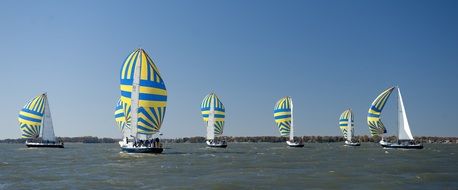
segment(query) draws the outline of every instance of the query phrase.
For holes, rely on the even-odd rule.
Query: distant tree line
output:
[[[280,143],[284,142],[289,139],[287,137],[269,136],[240,137],[229,136],[218,137],[218,139],[226,140],[228,142],[249,142],[254,143],[263,142]],[[58,139],[66,143],[116,143],[121,139],[111,138],[101,138],[90,136],[85,136],[83,137],[58,137]],[[325,143],[342,142],[346,140],[341,136],[303,136],[301,137],[295,137],[296,140],[301,140],[305,143]],[[449,143],[458,144],[458,137],[428,137],[423,136],[419,137],[415,137],[415,142],[428,143],[434,143],[447,144]],[[205,143],[205,137],[201,137],[190,137],[170,139],[161,139],[168,143]],[[372,137],[366,135],[362,136],[355,136],[353,140],[360,142],[379,142],[381,138],[379,137]],[[26,139],[18,138],[20,139],[6,139],[0,140],[0,143],[25,143]],[[385,137],[385,139],[390,142],[396,142],[397,138],[394,136]]]
[[[57,141],[62,141],[65,143],[114,143],[119,141],[121,139],[107,138],[101,138],[90,136],[84,136],[82,137],[57,137]],[[21,138],[20,138],[18,139],[6,139],[0,140],[0,143],[26,143],[24,142],[29,139]],[[41,139],[39,138],[37,139],[35,139],[36,142],[36,140],[40,141]]]

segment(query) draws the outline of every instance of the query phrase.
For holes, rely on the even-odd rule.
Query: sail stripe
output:
[[[152,87],[142,86],[140,89],[140,93],[146,94],[149,93],[154,92],[156,94],[160,95],[165,96],[167,95],[167,91],[162,88]],[[120,88],[122,92],[131,93],[132,91],[132,86],[126,85],[121,85]],[[130,93],[129,96],[127,97],[130,97]]]
[[[201,113],[203,120],[207,127],[210,115],[211,103],[213,100],[214,112],[214,117],[215,121],[214,126],[214,134],[217,135],[221,135],[223,132],[225,121],[225,108],[221,100],[214,93],[210,93],[204,98],[201,104]]]
[[[367,122],[368,125],[372,136],[375,136],[380,135],[386,133],[386,129],[380,118],[381,113],[388,99],[395,87],[390,87],[384,91],[379,95],[377,97],[372,103],[368,111]]]
[[[25,112],[21,114],[25,115],[29,115],[28,114],[32,115],[43,116],[43,112],[39,112],[27,109],[21,109],[21,112]]]
[[[274,118],[278,128],[281,136],[289,136],[291,128],[291,98],[289,97],[285,97],[281,99],[275,104],[274,111]]]
[[[140,93],[139,94],[139,98],[140,100],[153,101],[157,101],[162,102],[167,100],[167,96],[154,94]],[[121,91],[121,95],[125,97],[131,97],[131,92]]]

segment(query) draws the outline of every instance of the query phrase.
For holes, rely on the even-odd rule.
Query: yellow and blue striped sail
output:
[[[289,136],[291,128],[291,98],[289,97],[285,97],[281,99],[275,104],[274,111],[274,115],[275,121],[280,132],[281,136]]]
[[[27,103],[19,113],[18,119],[21,131],[22,131],[22,138],[36,138],[39,136],[43,118],[45,106],[45,96],[46,95],[42,94],[38,96],[37,96]]]
[[[351,110],[349,109],[347,110],[345,110],[341,115],[339,119],[339,126],[342,132],[345,139],[347,139],[347,137],[349,130],[353,130],[354,124],[354,118],[352,113],[351,115]],[[351,122],[351,128],[348,127],[349,122]]]
[[[223,132],[223,130],[225,122],[225,108],[223,104],[218,97],[213,93],[209,93],[203,100],[201,104],[201,112],[203,119],[203,120],[207,125],[208,123],[210,111],[211,103],[212,101],[213,103],[215,113],[214,116],[215,120],[214,127],[214,134],[217,135],[221,135]]]
[[[117,125],[121,131],[126,130],[124,129],[129,128],[130,130],[130,124],[129,126],[130,121],[130,117],[126,117],[126,115],[125,113],[130,116],[130,108],[127,104],[122,102],[121,99],[119,99],[117,105],[116,103],[115,111],[114,116],[115,114],[115,120],[117,124]]]
[[[395,87],[390,87],[384,91],[379,95],[377,97],[373,102],[368,110],[367,123],[369,127],[371,135],[375,136],[386,133],[387,132],[385,127],[381,120],[381,113],[388,99]]]
[[[138,115],[137,132],[141,134],[149,135],[157,133],[160,129],[165,115],[167,102],[167,92],[165,84],[160,74],[158,69],[152,60],[143,49],[137,49],[127,57],[121,68],[120,75],[121,102],[125,104],[128,109],[124,109],[124,113],[127,118],[131,117],[128,110],[130,110],[131,102],[131,96],[134,73],[137,64],[140,64],[139,100]],[[128,124],[130,124],[128,119]]]

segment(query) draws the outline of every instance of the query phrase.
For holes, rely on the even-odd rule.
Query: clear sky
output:
[[[278,99],[288,95],[293,98],[295,111],[295,130],[297,135],[340,135],[337,121],[341,112],[351,106],[356,117],[356,135],[369,134],[365,116],[370,104],[381,91],[393,85],[399,85],[402,90],[407,113],[414,136],[458,136],[456,120],[458,99],[458,1],[413,0],[373,1],[365,0],[343,1],[339,0],[293,1],[86,1],[12,1],[0,1],[0,71],[1,81],[0,138],[20,138],[20,132],[17,120],[18,111],[33,97],[43,92],[48,92],[56,136],[79,136],[120,137],[121,133],[116,129],[113,114],[115,105],[119,96],[119,69],[126,56],[136,48],[144,48],[156,62],[168,89],[168,106],[162,131],[166,137],[204,136],[206,132],[200,114],[200,104],[205,95],[214,91],[225,105],[227,111],[224,135],[244,136],[279,135],[273,119],[273,106]],[[396,133],[396,96],[392,96],[383,113],[383,120],[390,134]]]

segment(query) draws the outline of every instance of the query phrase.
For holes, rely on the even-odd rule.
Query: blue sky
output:
[[[212,91],[218,95],[225,105],[227,112],[225,135],[244,136],[279,135],[273,120],[273,106],[278,99],[289,94],[295,103],[295,129],[297,135],[340,135],[337,122],[340,113],[351,106],[356,117],[356,134],[370,134],[366,122],[366,114],[370,104],[381,91],[392,85],[400,85],[413,134],[417,136],[458,136],[458,127],[455,122],[458,92],[458,1],[334,1],[321,1],[1,1],[0,6],[0,54],[2,95],[0,100],[1,138],[19,138],[20,133],[17,121],[17,113],[27,101],[42,92],[48,93],[56,134],[60,136],[79,136],[120,137],[121,133],[116,129],[113,115],[114,107],[119,96],[119,69],[126,56],[137,47],[144,48],[157,63],[168,90],[168,106],[162,131],[166,137],[204,136],[205,132],[199,109],[200,103],[206,94]],[[393,95],[382,114],[390,135],[396,132],[396,102]]]

